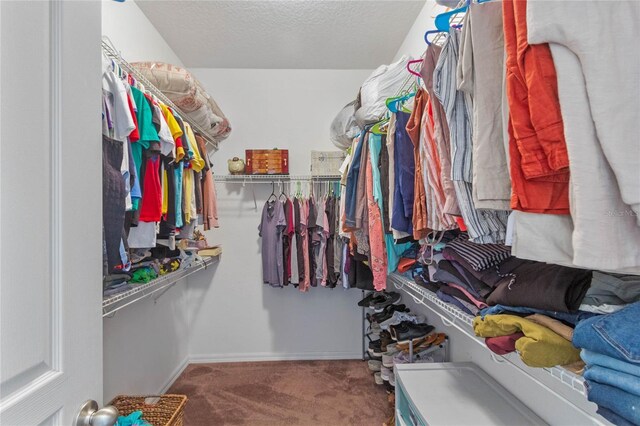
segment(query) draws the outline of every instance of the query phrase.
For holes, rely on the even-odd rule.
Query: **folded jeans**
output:
[[[632,375],[627,373],[614,370],[604,367],[596,365],[592,365],[587,367],[584,373],[584,378],[587,380],[598,383],[611,386],[640,397],[640,377]]]
[[[631,363],[640,364],[640,339],[638,339],[637,323],[640,318],[640,302],[636,302],[615,313],[591,318],[580,322],[574,330],[573,342],[574,346],[616,358]]]
[[[586,381],[587,389],[587,394],[588,400],[595,403],[600,406],[610,410],[633,424],[640,425],[640,397],[629,393],[614,387],[590,381]]]

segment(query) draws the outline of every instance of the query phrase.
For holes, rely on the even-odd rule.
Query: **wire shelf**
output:
[[[216,261],[219,257],[204,257],[202,261],[196,263],[189,267],[164,275],[145,284],[135,285],[133,289],[127,291],[103,298],[102,309],[103,313],[102,317],[110,317],[116,312],[132,304],[142,300],[171,286],[180,280],[198,271],[205,269]]]
[[[214,175],[214,182],[258,183],[287,182],[305,181],[312,182],[329,182],[338,181],[341,179],[341,175]]]
[[[486,349],[489,350],[486,346],[483,339],[476,336],[473,330],[473,321],[474,317],[464,312],[452,305],[448,304],[437,298],[435,294],[428,290],[419,286],[411,280],[397,273],[389,275],[388,280],[393,284],[396,289],[405,291],[417,303],[425,306],[439,316],[445,326],[454,326],[474,341]],[[583,377],[577,375],[561,367],[557,366],[549,368],[543,368],[548,374],[581,395],[586,395],[585,386]],[[530,374],[532,370],[540,370],[525,366],[520,360],[519,356],[512,354],[504,356],[497,355],[491,351],[492,358],[497,362],[508,362],[518,368],[526,374],[532,377]]]
[[[107,36],[103,36],[101,44],[103,52],[111,59],[113,60],[128,73],[145,86],[145,89],[150,92],[168,106],[179,113],[182,119],[190,124],[193,129],[197,131],[213,149],[213,153],[218,150],[218,141],[208,134],[206,130],[196,123],[185,113],[179,108],[160,90],[156,87],[134,67],[124,59],[111,41]]]

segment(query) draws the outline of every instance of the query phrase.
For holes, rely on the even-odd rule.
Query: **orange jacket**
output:
[[[526,0],[503,0],[503,16],[506,58],[506,72],[507,94],[509,106],[509,150],[512,185],[511,207],[518,210],[538,213],[569,214],[569,163],[564,134],[563,124],[558,97],[556,72],[548,44],[529,45],[527,39],[526,10]]]

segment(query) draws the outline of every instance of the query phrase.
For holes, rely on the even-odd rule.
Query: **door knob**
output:
[[[98,403],[93,400],[88,400],[83,404],[74,421],[72,426],[113,426],[117,421],[119,413],[116,407],[112,406],[107,406],[101,409],[98,409]]]

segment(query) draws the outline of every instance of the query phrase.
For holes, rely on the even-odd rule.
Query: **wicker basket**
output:
[[[186,395],[169,394],[165,395],[137,396],[118,395],[109,403],[117,408],[121,416],[127,416],[135,411],[142,411],[143,415],[142,418],[154,426],[183,426],[183,414],[187,399]],[[147,403],[147,398],[152,398],[158,402],[153,403]]]

